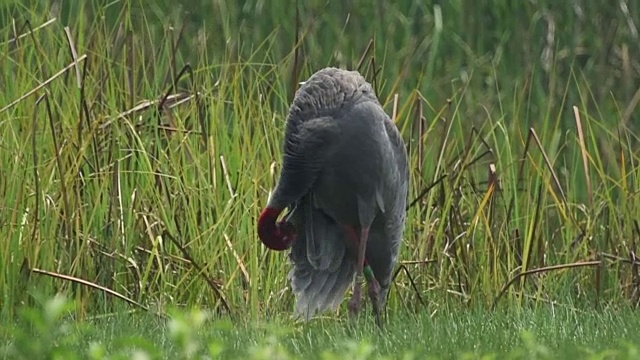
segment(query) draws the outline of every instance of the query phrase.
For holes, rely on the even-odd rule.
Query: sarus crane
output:
[[[396,126],[383,109],[372,87],[359,72],[325,67],[311,76],[297,91],[290,107],[285,132],[282,167],[279,180],[258,220],[257,231],[263,244],[273,250],[282,251],[291,248],[289,258],[293,266],[288,276],[296,299],[296,314],[307,319],[330,308],[336,311],[350,285],[354,285],[349,307],[350,314],[356,316],[362,307],[362,285],[365,278],[376,322],[380,326],[381,312],[384,307],[399,253],[406,217],[409,181],[408,157],[405,145]],[[287,207],[289,211],[283,220],[277,220]]]

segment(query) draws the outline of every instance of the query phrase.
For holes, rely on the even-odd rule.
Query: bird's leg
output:
[[[349,304],[349,308],[352,315],[357,315],[362,307],[362,293],[361,295],[364,272],[364,268],[367,240],[368,238],[369,228],[363,226],[361,229],[357,249],[356,276],[353,294]]]
[[[357,314],[359,310],[358,305],[362,301],[356,299],[361,299],[361,289],[363,280],[362,275],[358,275],[357,257],[359,249],[359,236],[357,231],[355,227],[351,226],[345,226],[344,228],[347,235],[351,240],[351,244],[355,250],[356,256],[356,275],[352,297],[349,303],[349,309],[351,317],[354,318]]]
[[[381,327],[381,313],[379,297],[380,295],[380,286],[370,266],[365,261],[364,276],[367,281],[368,287],[368,294],[371,301],[376,324],[379,327]]]
[[[380,303],[379,298],[380,286],[365,256],[363,266],[363,272],[364,278],[367,282],[368,288],[368,293],[371,300],[377,326],[381,326]],[[361,288],[363,280],[362,277],[357,275],[352,298],[349,304],[349,308],[352,315],[355,315],[360,309],[357,305],[358,303],[354,300],[362,297],[361,292]],[[360,246],[362,242],[358,235],[357,231],[352,227],[346,225],[345,230],[353,242],[352,243],[356,250],[357,255],[359,254]],[[360,265],[359,261],[356,265]],[[366,237],[368,239],[368,232]],[[366,252],[366,245],[365,247],[365,254]]]

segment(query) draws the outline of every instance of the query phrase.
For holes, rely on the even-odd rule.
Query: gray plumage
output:
[[[350,227],[370,227],[366,250],[366,258],[380,286],[379,306],[383,307],[397,260],[405,222],[409,180],[407,153],[399,131],[380,105],[372,87],[358,72],[326,68],[315,73],[297,91],[289,112],[285,136],[283,166],[279,181],[270,198],[268,206],[279,209],[287,207],[293,210],[288,220],[296,227],[297,238],[291,249],[290,257],[293,267],[289,274],[292,289],[297,298],[296,313],[306,319],[319,312],[338,308],[348,287],[353,283],[356,272],[357,250],[346,229]]]

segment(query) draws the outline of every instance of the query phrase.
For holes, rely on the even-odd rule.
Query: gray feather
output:
[[[344,230],[319,209],[313,206],[312,194],[308,194],[298,204],[291,218],[292,223],[298,228],[305,229],[300,234],[290,253],[290,259],[293,264],[293,268],[289,275],[293,292],[297,298],[296,311],[297,315],[307,319],[319,312],[323,312],[331,308],[335,309],[340,304],[345,292],[352,282],[355,271],[354,263],[347,253],[347,241]]]

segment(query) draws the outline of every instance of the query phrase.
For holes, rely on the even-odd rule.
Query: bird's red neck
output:
[[[273,250],[282,251],[291,247],[295,241],[296,235],[293,225],[287,222],[276,223],[277,219],[283,209],[267,207],[261,213],[258,223],[258,234],[263,244]]]

